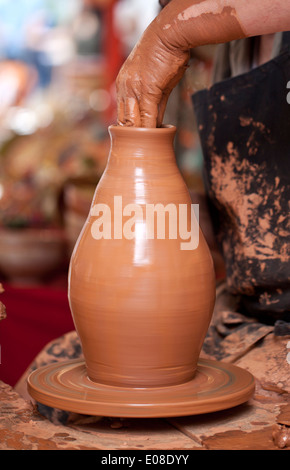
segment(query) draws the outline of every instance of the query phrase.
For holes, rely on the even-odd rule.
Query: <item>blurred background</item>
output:
[[[116,122],[115,81],[119,69],[144,30],[161,9],[157,0],[21,0],[0,0],[0,281],[3,287],[0,299],[6,306],[7,317],[0,324],[0,379],[14,385],[24,369],[46,342],[73,328],[67,301],[67,272],[70,255],[88,213],[95,188],[105,168],[109,149],[108,126]],[[192,51],[190,65],[185,76],[173,92],[168,104],[164,122],[176,125],[178,130],[175,144],[178,165],[197,203],[203,194],[202,159],[191,100],[191,93],[210,85],[214,48],[207,46]],[[211,236],[206,216],[200,211],[200,220],[205,232]]]

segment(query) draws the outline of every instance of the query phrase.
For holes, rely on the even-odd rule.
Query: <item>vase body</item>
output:
[[[148,207],[159,205],[174,208],[188,208],[188,217],[192,214],[190,195],[176,163],[173,144],[175,127],[152,129],[111,126],[109,130],[111,141],[111,147],[107,165],[95,191],[90,212],[72,254],[69,271],[69,302],[76,330],[81,341],[89,378],[93,381],[115,386],[132,387],[160,387],[182,383],[193,378],[202,346],[212,315],[215,299],[215,277],[212,258],[206,242],[198,226],[198,245],[193,249],[181,249],[181,240],[178,230],[169,236],[169,229],[157,234],[157,223],[148,237],[148,220],[144,215]]]

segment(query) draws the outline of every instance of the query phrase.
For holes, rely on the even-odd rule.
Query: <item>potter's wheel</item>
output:
[[[254,378],[249,372],[231,364],[227,364],[210,360],[200,359],[195,377],[191,381],[178,385],[165,387],[145,388],[131,388],[110,386],[92,382],[87,375],[85,363],[83,360],[74,360],[62,363],[55,363],[42,367],[31,373],[28,379],[28,390],[31,396],[37,401],[48,406],[64,410],[83,414],[118,417],[172,417],[208,413],[233,407],[245,402],[251,397],[254,391]]]

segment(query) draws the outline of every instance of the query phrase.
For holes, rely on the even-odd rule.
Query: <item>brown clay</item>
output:
[[[223,410],[234,407],[248,400],[253,394],[255,386],[253,377],[249,372],[231,364],[225,364],[205,359],[199,359],[196,373],[193,379],[182,384],[165,387],[140,388],[107,386],[103,384],[94,383],[88,378],[84,361],[79,359],[66,362],[54,363],[39,368],[30,374],[28,381],[28,390],[35,400],[52,407],[78,413],[99,416],[130,417],[149,418],[196,415]]]
[[[97,187],[93,200],[90,213],[72,255],[69,274],[69,298],[73,319],[82,344],[88,375],[93,382],[121,387],[159,387],[180,384],[190,380],[194,377],[201,349],[212,315],[215,298],[215,277],[212,259],[203,235],[199,228],[199,243],[196,249],[182,250],[179,245],[183,240],[178,236],[169,240],[168,234],[163,238],[147,239],[144,235],[146,221],[136,216],[135,225],[135,238],[127,239],[115,222],[120,214],[114,206],[114,196],[121,196],[123,209],[128,204],[138,204],[143,210],[149,204],[163,204],[186,205],[190,214],[191,198],[177,166],[173,149],[174,127],[152,129],[111,126],[109,130],[111,138],[111,149],[106,169]],[[96,239],[91,235],[98,218],[94,213],[97,204],[105,204],[111,209],[111,239]],[[122,230],[131,217],[123,217]]]
[[[207,44],[220,43],[247,36],[235,11],[235,6],[203,0],[172,0],[159,14],[148,27],[145,31],[141,39],[136,45],[125,62],[117,77],[117,89],[118,121],[120,125],[128,126],[157,127],[161,126],[165,109],[170,93],[182,77],[186,69],[190,57],[189,50],[194,47]]]
[[[274,443],[281,449],[288,447],[290,447],[290,431],[289,427],[277,424],[273,426],[273,430],[272,434]]]

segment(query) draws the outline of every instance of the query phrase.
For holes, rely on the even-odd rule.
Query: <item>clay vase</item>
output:
[[[106,168],[97,186],[93,199],[90,212],[72,254],[69,271],[69,301],[76,330],[81,340],[88,376],[92,381],[119,387],[161,387],[184,383],[194,377],[200,353],[212,315],[215,299],[215,277],[213,263],[210,252],[198,225],[199,242],[194,249],[180,249],[185,238],[166,229],[162,231],[161,222],[151,227],[148,237],[146,212],[147,208],[158,204],[171,209],[182,207],[188,209],[187,220],[191,213],[191,201],[189,192],[176,164],[173,143],[176,130],[173,126],[152,129],[115,126],[110,126],[111,147]]]

